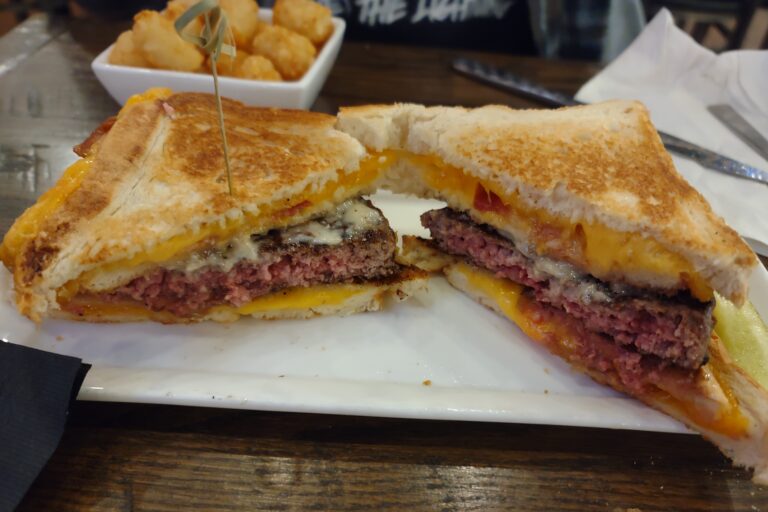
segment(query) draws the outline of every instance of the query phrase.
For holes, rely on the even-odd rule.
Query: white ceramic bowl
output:
[[[300,80],[279,82],[243,79],[219,76],[219,89],[222,96],[238,100],[246,104],[273,107],[307,109],[312,105],[327,77],[339,52],[345,29],[344,19],[333,17],[334,32],[317,56],[311,67]],[[167,87],[175,91],[213,93],[213,82],[210,74],[184,72],[113,65],[108,63],[108,56],[113,44],[94,59],[92,68],[96,76],[112,97],[122,105],[131,96],[153,87]],[[259,9],[259,17],[264,21],[271,21],[272,13],[270,9]]]

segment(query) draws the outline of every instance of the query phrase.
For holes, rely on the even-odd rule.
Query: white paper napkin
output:
[[[691,37],[676,26],[669,11],[663,8],[628,48],[600,73],[581,88],[576,97],[581,101],[592,102],[616,98],[641,100],[647,106],[658,129],[764,170],[768,170],[768,162],[762,158],[705,109],[709,104],[728,103],[754,126],[762,135],[768,138],[768,51],[742,50],[728,52],[718,55],[698,45]],[[676,167],[707,199],[715,210],[759,252],[768,255],[768,186],[723,174],[672,153]]]

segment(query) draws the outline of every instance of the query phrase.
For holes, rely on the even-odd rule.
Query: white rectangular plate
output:
[[[687,431],[680,423],[571,371],[567,365],[525,337],[516,326],[452,289],[442,278],[433,278],[428,292],[382,311],[341,318],[333,317],[291,321],[259,321],[248,319],[225,325],[210,323],[185,326],[167,326],[150,323],[100,325],[48,320],[38,327],[19,315],[10,300],[10,276],[3,268],[0,277],[0,335],[14,342],[54,352],[73,355],[93,364],[80,392],[79,399],[413,418],[508,422],[601,427],[673,432]],[[373,197],[399,234],[425,234],[419,223],[419,213],[440,204],[381,193]],[[768,318],[768,275],[762,265],[753,277],[751,298],[763,318]]]

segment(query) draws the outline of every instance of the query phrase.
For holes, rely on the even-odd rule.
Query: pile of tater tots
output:
[[[311,66],[318,51],[331,35],[333,31],[330,9],[311,0],[278,0],[274,3],[272,24],[258,20],[258,5],[255,0],[219,0],[219,4],[227,16],[236,49],[235,58],[222,54],[217,65],[217,72],[222,75],[250,79],[281,81],[279,80],[299,80]],[[162,12],[143,10],[134,17],[133,27],[119,36],[109,56],[110,64],[194,72],[210,73],[211,63],[197,46],[181,38],[174,28],[174,21],[198,0],[171,0]],[[197,35],[201,33],[203,20],[198,18],[184,30]]]

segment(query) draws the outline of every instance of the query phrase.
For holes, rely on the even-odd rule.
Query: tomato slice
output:
[[[493,192],[486,189],[479,183],[476,188],[473,202],[473,206],[476,210],[484,212],[493,212],[501,214],[507,214],[510,208]]]
[[[312,204],[309,200],[305,200],[291,207],[278,211],[273,214],[275,218],[282,218],[289,217],[297,213]]]

